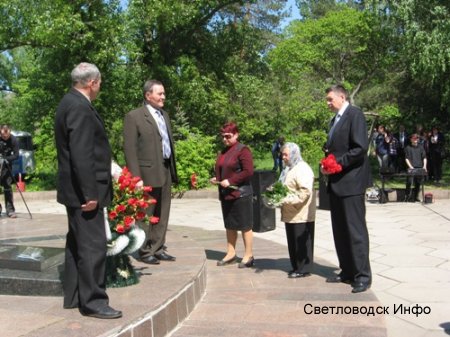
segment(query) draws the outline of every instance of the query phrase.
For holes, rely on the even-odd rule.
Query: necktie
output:
[[[333,133],[334,129],[338,123],[340,119],[341,115],[339,114],[337,114],[334,119],[334,122],[329,132],[328,138],[330,139]]]
[[[171,151],[170,142],[169,138],[166,124],[164,118],[162,114],[159,110],[155,110],[157,118],[156,120],[157,122],[159,131],[162,138],[162,142],[163,154],[164,159],[169,159],[171,155]]]

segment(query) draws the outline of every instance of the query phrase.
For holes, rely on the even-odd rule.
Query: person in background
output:
[[[254,266],[253,245],[253,192],[251,183],[251,179],[253,175],[253,161],[252,154],[249,148],[238,141],[239,133],[237,125],[232,121],[223,125],[220,131],[223,143],[225,147],[220,153],[217,158],[215,166],[215,176],[209,180],[213,184],[218,185],[219,195],[226,232],[227,246],[227,252],[224,258],[217,262],[217,266],[224,266],[237,262],[236,246],[238,235],[238,230],[242,232],[245,251],[242,261],[238,265],[239,268],[248,268]]]
[[[439,184],[442,178],[442,168],[444,151],[445,143],[445,138],[443,134],[439,130],[437,127],[433,127],[431,134],[428,141],[429,145],[429,155],[430,161],[429,166],[430,170],[429,174],[431,179],[433,179],[436,184]]]
[[[99,94],[101,83],[101,75],[95,64],[81,63],[73,69],[71,74],[73,86],[62,99],[57,108],[54,125],[58,164],[57,187],[57,201],[66,206],[69,229],[66,242],[63,289],[64,289],[64,309],[79,308],[82,315],[105,319],[120,318],[123,312],[110,308],[105,286],[105,276],[107,243],[103,208],[108,206],[112,200],[111,157],[111,150],[102,119],[91,103]]]
[[[341,165],[342,171],[338,173],[329,173],[321,167],[321,173],[328,176],[328,183],[327,187],[330,198],[330,209],[334,241],[341,271],[338,275],[328,278],[326,282],[335,283],[342,282],[351,284],[353,293],[363,292],[370,288],[372,281],[372,277],[369,256],[369,236],[366,222],[365,193],[369,183],[370,173],[367,152],[368,148],[367,125],[364,115],[360,109],[352,105],[347,101],[348,93],[342,85],[334,85],[326,90],[326,98],[328,107],[336,114],[332,121],[333,125],[328,135],[327,141],[324,147],[325,155],[334,154],[337,163]]]
[[[156,204],[147,209],[148,214],[159,218],[159,223],[147,225],[147,240],[139,251],[140,260],[145,263],[156,265],[163,261],[176,261],[175,257],[170,255],[166,252],[167,248],[165,244],[171,205],[171,189],[172,183],[178,183],[174,145],[169,115],[163,109],[166,97],[163,84],[156,80],[149,80],[145,82],[143,90],[144,104],[140,107],[128,113],[125,117],[123,135],[126,164],[132,175],[140,177],[143,181],[144,185],[153,187],[150,195],[156,200]]]
[[[281,171],[283,167],[282,163],[281,152],[281,148],[283,145],[285,141],[284,137],[280,137],[273,143],[271,152],[272,152],[273,161],[274,161],[273,171],[277,171],[279,169],[281,173]]]
[[[16,137],[12,135],[10,127],[6,124],[3,124],[0,129],[0,145],[1,185],[3,188],[5,201],[6,215],[11,218],[16,218],[17,216],[15,210],[13,199],[13,194],[11,186],[13,182],[12,169],[12,162],[19,157],[19,150],[18,143]],[[2,211],[2,207],[0,203],[0,215]]]
[[[381,173],[382,172],[387,170],[389,165],[389,146],[386,140],[388,136],[387,132],[384,126],[385,125],[379,125],[377,130],[378,132],[375,142],[376,146],[375,149]]]
[[[287,142],[281,149],[282,158],[285,165],[279,179],[289,190],[288,195],[283,199],[281,207],[281,221],[285,222],[285,226],[289,255],[292,269],[288,274],[288,278],[298,278],[310,276],[313,269],[313,261],[315,218],[316,206],[314,188],[314,174],[310,166],[302,159],[300,150],[297,144]]]
[[[388,172],[391,173],[396,173],[398,169],[398,141],[392,133],[388,130],[386,130],[386,133],[385,142],[387,146],[388,150]]]
[[[397,170],[398,172],[402,172],[406,171],[405,155],[405,151],[404,153],[406,147],[409,143],[409,136],[405,129],[405,127],[402,123],[399,127],[398,132],[394,134],[394,137],[398,140],[397,153]]]
[[[407,167],[407,172],[412,175],[407,177],[406,185],[405,200],[411,202],[420,201],[418,198],[420,187],[422,183],[424,178],[424,174],[417,174],[420,173],[427,173],[427,156],[425,150],[422,145],[419,144],[421,138],[416,134],[412,134],[410,138],[410,145],[407,146],[405,150],[405,160]],[[415,190],[411,191],[411,187],[414,182],[414,189]],[[417,172],[419,168],[422,172]]]

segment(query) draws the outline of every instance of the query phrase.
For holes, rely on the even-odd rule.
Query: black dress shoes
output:
[[[109,306],[106,306],[98,310],[80,309],[80,313],[84,316],[93,317],[103,319],[113,319],[122,317],[122,312],[114,309]]]
[[[331,277],[330,277],[326,279],[326,282],[329,283],[343,283],[350,284],[351,282],[352,281],[348,278],[344,277],[340,275],[335,276]]]
[[[353,282],[351,285],[353,289],[352,288],[352,293],[357,293],[364,292],[370,288],[371,284],[369,283],[357,282]]]
[[[249,268],[253,266],[254,264],[254,262],[255,260],[253,256],[251,257],[246,261],[248,262],[244,262],[242,261],[238,264],[238,268]]]
[[[311,276],[311,273],[301,273],[296,271],[292,271],[288,273],[288,278],[302,278]]]
[[[223,259],[219,261],[217,261],[217,266],[223,266],[231,264],[236,262],[237,258],[236,254],[235,256],[227,260],[223,260]]]
[[[161,263],[160,262],[155,256],[146,256],[148,257],[144,257],[139,260],[143,262],[144,262],[144,263],[156,265]]]
[[[163,253],[153,255],[159,260],[164,261],[175,261],[176,259],[175,257],[170,255],[165,252],[161,252]]]

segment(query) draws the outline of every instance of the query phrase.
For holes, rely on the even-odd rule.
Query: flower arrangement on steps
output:
[[[134,177],[125,166],[122,170],[117,164],[113,163],[112,172],[114,178],[113,185],[113,199],[112,203],[105,211],[105,225],[107,240],[106,283],[106,287],[123,287],[135,284],[139,282],[139,278],[130,261],[129,255],[133,253],[141,247],[145,240],[145,232],[137,224],[149,223],[150,225],[158,223],[159,219],[153,216],[149,216],[146,211],[148,207],[157,202],[148,194],[152,191],[152,187],[142,185],[141,177]]]

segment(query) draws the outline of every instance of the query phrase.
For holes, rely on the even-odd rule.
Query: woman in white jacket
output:
[[[301,157],[299,146],[294,143],[286,143],[281,150],[282,157],[284,164],[284,168],[280,176],[280,180],[289,190],[288,195],[283,199],[281,207],[281,219],[285,224],[290,261],[293,269],[288,274],[288,278],[298,278],[310,276],[313,268],[313,256],[314,234],[316,206],[314,188],[314,175],[310,166]]]

